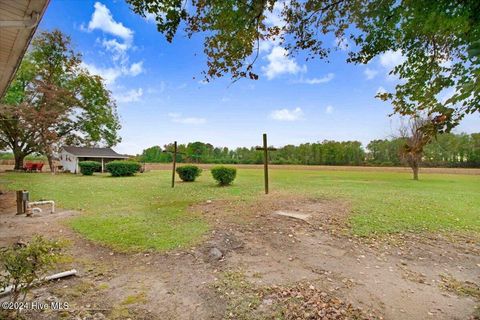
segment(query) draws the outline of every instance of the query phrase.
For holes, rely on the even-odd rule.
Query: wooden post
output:
[[[174,188],[175,182],[175,174],[176,166],[177,148],[177,141],[174,141],[173,161],[172,178],[172,180],[171,187]]]
[[[263,139],[264,159],[264,176],[265,190],[265,194],[268,194],[269,192],[269,187],[268,168],[268,152],[267,135],[265,132],[263,135]]]
[[[173,159],[172,176],[171,186],[173,189],[175,184],[176,164],[177,154],[182,154],[184,153],[179,153],[177,147],[177,141],[174,141],[174,151],[164,150],[161,152],[170,153],[173,155]]]
[[[19,190],[17,191],[16,192],[17,211],[17,215],[20,215],[26,212],[24,212],[23,196],[23,192],[22,190]]]
[[[265,190],[265,194],[269,194],[269,186],[268,167],[268,160],[269,162],[268,155],[268,151],[275,151],[278,149],[274,148],[268,148],[267,135],[265,132],[263,135],[263,146],[261,147],[257,147],[256,150],[262,150],[264,154],[264,178]]]
[[[101,172],[104,173],[104,158],[101,158]]]

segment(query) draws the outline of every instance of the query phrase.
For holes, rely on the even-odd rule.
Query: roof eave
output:
[[[21,50],[14,63],[13,68],[8,68],[8,65],[6,71],[8,79],[4,84],[0,83],[0,98],[2,98],[6,92],[14,77],[16,73],[32,39],[49,4],[50,0],[32,0],[29,7],[30,11],[36,11],[30,8],[31,5],[36,6],[40,6],[40,10],[37,22],[35,24],[33,27],[28,27],[30,30],[30,32],[25,40]]]

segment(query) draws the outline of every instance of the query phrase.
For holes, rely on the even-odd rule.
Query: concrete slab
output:
[[[312,216],[309,214],[299,212],[291,211],[286,211],[278,210],[280,211],[275,211],[274,214],[276,215],[288,217],[305,221],[305,222],[309,222],[308,219]]]

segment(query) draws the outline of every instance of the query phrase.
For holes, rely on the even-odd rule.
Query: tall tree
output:
[[[399,130],[405,144],[400,148],[400,155],[412,170],[414,180],[418,180],[419,169],[424,152],[425,146],[431,142],[433,136],[432,132],[429,132],[428,128],[432,128],[429,130],[435,130],[431,125],[431,119],[421,117],[418,115],[410,118],[407,124]]]
[[[395,112],[410,116],[422,111],[431,116],[439,131],[450,131],[467,114],[480,111],[480,10],[480,0],[453,1],[449,0],[248,0],[215,1],[211,0],[127,0],[134,12],[141,15],[152,14],[156,17],[158,31],[164,34],[168,41],[172,41],[180,26],[184,26],[188,36],[200,33],[205,36],[204,51],[207,57],[207,68],[205,75],[207,80],[229,73],[235,80],[244,77],[258,79],[253,67],[263,42],[270,42],[284,47],[287,54],[294,54],[299,51],[306,51],[310,57],[326,59],[333,50],[329,36],[334,35],[343,46],[350,41],[348,62],[364,64],[383,53],[394,53],[402,56],[402,62],[390,71],[400,79],[394,92],[379,94],[379,98],[391,101]]]
[[[22,169],[25,156],[34,152],[38,152],[46,155],[51,169],[53,154],[61,144],[73,144],[82,145],[101,144],[109,146],[115,145],[120,139],[117,133],[120,128],[115,103],[100,77],[89,74],[81,65],[81,56],[72,50],[70,37],[57,30],[50,32],[43,32],[34,38],[31,47],[25,56],[14,79],[1,103],[0,122],[0,140],[4,145],[12,150],[15,156],[15,169]]]

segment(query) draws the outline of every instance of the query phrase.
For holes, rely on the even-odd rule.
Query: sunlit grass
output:
[[[217,187],[207,170],[195,183],[177,183],[175,189],[170,188],[170,171],[155,171],[124,178],[112,178],[106,175],[95,175],[91,177],[65,174],[60,175],[8,173],[0,176],[0,182],[12,190],[22,188],[28,189],[33,199],[54,199],[59,207],[80,210],[83,214],[69,221],[72,228],[87,238],[110,246],[119,250],[143,250],[147,249],[166,250],[191,245],[200,240],[202,235],[209,230],[209,225],[202,217],[187,209],[189,205],[212,199],[240,199],[253,200],[262,195],[263,189],[262,171],[255,169],[239,169],[234,185],[229,187]],[[408,173],[380,172],[289,170],[271,170],[271,189],[275,192],[306,195],[312,198],[340,199],[350,202],[352,213],[350,220],[353,233],[363,236],[409,231],[413,232],[426,231],[469,232],[480,233],[480,176],[471,175],[423,174],[420,181],[412,181]]]

